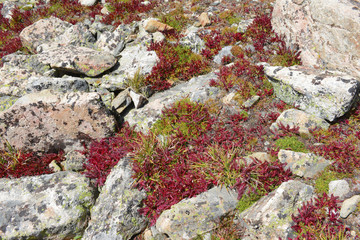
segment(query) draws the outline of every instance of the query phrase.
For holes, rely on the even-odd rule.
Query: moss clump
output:
[[[281,138],[275,141],[275,144],[278,148],[283,149],[289,149],[295,152],[301,152],[305,153],[310,152],[306,149],[305,144],[298,140],[298,138],[294,136],[290,136],[292,137],[287,137]]]
[[[152,131],[157,135],[163,135],[180,134],[188,138],[193,138],[199,136],[203,132],[204,132],[208,129],[209,125],[210,116],[207,110],[203,104],[194,102],[187,98],[185,98],[175,103],[171,108],[164,110],[162,118],[153,124]]]
[[[239,212],[243,212],[244,211],[250,207],[256,202],[263,196],[263,194],[259,194],[251,193],[249,194],[243,194],[243,195],[239,201],[238,200],[237,208],[236,208]]]

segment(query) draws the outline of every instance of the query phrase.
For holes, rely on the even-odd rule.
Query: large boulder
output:
[[[199,235],[202,235],[214,229],[221,218],[225,216],[236,208],[238,200],[237,199],[237,194],[235,191],[222,187],[214,187],[206,192],[202,193],[195,197],[189,199],[185,199],[174,205],[168,210],[166,210],[161,214],[156,223],[156,229],[161,233],[165,233],[172,239],[193,239]]]
[[[2,137],[1,142],[7,140],[14,148],[36,151],[53,151],[63,149],[81,149],[83,141],[86,143],[92,139],[98,139],[106,137],[113,133],[115,126],[115,119],[104,106],[97,93],[90,93],[80,92],[63,94],[59,93],[55,93],[50,90],[45,90],[40,92],[28,94],[17,100],[13,106],[7,110],[0,113],[0,133]]]
[[[272,15],[272,25],[275,32],[281,35],[284,35],[288,44],[296,44],[300,47],[301,53],[301,60],[304,65],[316,66],[328,68],[333,68],[349,72],[355,76],[360,77],[360,3],[357,1],[347,0],[343,1],[333,0],[276,0]]]
[[[239,220],[244,226],[246,228],[245,239],[278,239],[280,238],[285,239],[294,238],[295,234],[291,227],[293,223],[291,215],[297,213],[302,204],[308,201],[314,197],[314,188],[299,181],[291,180],[290,181],[282,183],[277,189],[262,198],[249,208],[240,214],[239,215]]]
[[[300,109],[308,113],[329,121],[332,121],[342,116],[350,110],[353,104],[357,99],[360,84],[354,77],[338,72],[318,70],[300,66],[285,67],[265,66],[265,73],[273,86],[276,96],[288,104],[296,106]]]
[[[88,240],[95,239],[101,240],[102,239],[125,240],[132,239],[133,236],[144,230],[147,224],[147,218],[143,216],[138,212],[142,204],[142,200],[146,198],[146,193],[132,188],[134,181],[132,178],[132,163],[130,158],[125,157],[114,167],[108,177],[94,206],[91,210],[91,219],[82,239]]]
[[[60,172],[53,174],[15,179],[10,179],[4,178],[0,180],[0,239],[14,240],[21,239],[71,239],[82,234],[87,224],[89,216],[89,208],[95,203],[95,190],[89,185],[90,181],[81,174],[70,172]]]
[[[117,59],[111,54],[107,52],[98,51],[85,47],[78,47],[71,45],[67,45],[49,49],[38,54],[38,59],[44,64],[49,64],[52,68],[71,73],[80,74],[84,74],[91,77],[97,76],[110,69],[117,63]]]

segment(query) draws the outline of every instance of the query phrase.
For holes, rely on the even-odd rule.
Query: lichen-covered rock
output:
[[[308,178],[313,178],[317,174],[323,170],[332,163],[321,156],[318,156],[312,153],[308,153],[296,152],[281,149],[278,154],[278,158],[281,163],[286,163],[286,168],[290,169],[292,173],[298,176]]]
[[[342,180],[335,180],[330,182],[329,185],[329,195],[333,195],[339,197],[343,201],[350,192],[350,187],[349,183],[345,180],[344,179]]]
[[[180,44],[188,47],[195,53],[200,54],[205,47],[205,43],[200,37],[197,32],[198,30],[199,29],[193,26],[192,26],[187,29],[184,37],[180,39]]]
[[[58,47],[49,49],[38,54],[38,58],[41,62],[45,64],[49,64],[51,67],[62,71],[79,74],[84,74],[91,77],[97,76],[101,74],[107,70],[111,68],[117,63],[117,59],[110,53],[97,51],[89,48],[83,47],[78,47],[70,45],[68,46]]]
[[[26,89],[27,93],[29,93],[38,92],[43,90],[50,89],[61,92],[66,92],[81,91],[88,92],[89,90],[89,86],[87,81],[81,78],[69,77],[60,78],[46,77],[31,77],[28,79],[28,83]]]
[[[330,121],[332,121],[348,112],[357,98],[360,84],[354,77],[337,72],[318,70],[297,66],[287,67],[265,66],[264,70],[269,80],[273,86],[276,96],[288,104],[293,105],[308,113]]]
[[[152,70],[152,69],[156,64],[159,60],[158,56],[157,56],[155,51],[147,51],[147,49],[138,44],[133,46],[128,46],[120,53],[121,57],[119,60],[119,67],[112,73],[127,78],[133,78],[137,72],[141,75],[149,74]]]
[[[142,200],[146,198],[147,194],[131,187],[134,183],[134,179],[132,179],[132,164],[130,158],[125,157],[114,167],[108,177],[94,206],[91,210],[91,219],[82,239],[93,240],[111,239],[114,240],[128,240],[145,229],[147,224],[147,219],[139,213]]]
[[[154,19],[149,19],[144,22],[144,28],[147,32],[152,33],[156,32],[157,31],[162,31],[170,30],[174,29],[170,26],[166,24],[160,22]]]
[[[330,124],[326,121],[325,120],[314,115],[308,114],[305,112],[300,110],[294,109],[289,109],[285,111],[284,111],[271,126],[270,129],[274,131],[275,131],[279,128],[279,124],[293,128],[295,127],[299,127],[299,131],[300,133],[309,134],[309,129],[320,128],[326,130],[329,128]]]
[[[232,53],[231,52],[232,46],[227,46],[225,47],[224,47],[219,51],[217,55],[215,55],[213,60],[215,63],[220,64],[222,63],[222,59],[225,57],[234,57]]]
[[[246,228],[245,236],[249,239],[279,239],[280,236],[283,239],[294,238],[295,234],[291,228],[292,224],[291,214],[296,214],[303,203],[310,200],[314,195],[314,188],[299,181],[291,180],[283,183],[277,189],[262,198],[257,202],[239,215],[239,220]]]
[[[89,209],[95,202],[94,190],[89,184],[89,180],[80,174],[71,172],[60,172],[53,174],[15,179],[10,179],[4,178],[0,180],[0,239],[14,240],[23,239],[69,239],[82,234],[87,224],[89,215]]]
[[[53,151],[63,149],[82,149],[82,142],[87,142],[93,139],[98,139],[106,137],[113,133],[115,126],[115,119],[108,111],[100,100],[100,96],[96,93],[88,93],[82,92],[62,94],[53,92],[49,90],[45,90],[40,92],[26,95],[21,98],[9,109],[0,113],[0,134],[3,141],[7,140],[11,145],[18,149],[24,149],[36,151]]]
[[[211,98],[216,98],[217,94],[219,93],[219,89],[214,87],[209,87],[210,80],[217,78],[216,73],[209,73],[209,74],[196,77],[192,78],[189,82],[182,83],[164,92],[160,92],[155,94],[147,100],[149,101],[143,108],[131,110],[125,117],[125,120],[132,126],[136,126],[136,129],[140,131],[147,132],[158,119],[160,118],[161,112],[165,107],[170,107],[174,103],[182,98],[189,97],[191,101],[204,102]]]
[[[168,210],[166,210],[161,214],[156,223],[157,230],[161,233],[166,233],[172,240],[181,239],[193,239],[198,236],[208,232],[215,228],[221,218],[236,208],[237,202],[237,194],[235,191],[222,187],[214,187],[206,192],[202,193],[195,197],[189,199],[185,199],[174,205]]]
[[[340,212],[340,217],[343,218],[347,218],[352,212],[356,211],[358,203],[360,203],[360,195],[356,195],[350,198],[345,200],[342,204]]]
[[[359,1],[317,0],[276,0],[273,11],[271,21],[275,32],[285,37],[288,47],[292,44],[297,44],[301,51],[301,60],[304,65],[338,69],[352,74],[359,77],[360,73],[360,5]]]
[[[38,46],[44,43],[48,43],[53,41],[57,37],[63,34],[66,30],[72,26],[70,23],[63,21],[58,18],[51,16],[50,18],[42,19],[27,27],[22,30],[20,34],[20,38],[23,46],[28,48],[32,53],[36,53],[36,50]]]

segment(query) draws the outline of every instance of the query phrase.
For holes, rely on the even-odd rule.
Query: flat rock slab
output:
[[[77,235],[81,235],[82,231],[86,228],[89,212],[89,207],[93,205],[95,200],[94,190],[90,185],[89,180],[80,174],[72,172],[61,172],[52,174],[14,179],[10,179],[4,178],[0,180],[0,239],[16,240],[19,239],[71,239]]]
[[[247,230],[245,234],[246,239],[279,239],[279,237],[283,239],[294,238],[296,237],[294,231],[291,229],[292,223],[291,215],[298,212],[298,208],[300,208],[304,202],[308,201],[315,196],[313,187],[305,184],[299,181],[291,180],[290,181],[282,183],[277,189],[262,198],[249,208],[239,215],[240,222],[243,223]]]
[[[133,109],[125,116],[125,120],[132,126],[136,126],[136,129],[145,133],[149,130],[156,121],[160,118],[162,110],[166,107],[170,107],[174,103],[179,100],[186,97],[190,98],[190,100],[200,102],[204,102],[211,98],[215,98],[219,92],[219,88],[211,87],[209,85],[211,79],[216,79],[217,77],[215,73],[210,73],[208,74],[192,78],[189,82],[182,83],[166,91],[157,93],[148,99],[148,103],[143,107],[139,109]]]
[[[325,71],[316,70],[299,66],[285,67],[265,66],[264,70],[269,80],[273,85],[276,96],[288,104],[293,105],[308,113],[330,121],[332,121],[342,116],[349,111],[356,99],[359,91],[360,84],[354,77],[337,72]]]
[[[278,154],[278,158],[281,163],[286,163],[286,168],[290,169],[292,173],[298,176],[308,178],[312,178],[327,167],[331,162],[320,156],[318,156],[312,153],[308,153],[296,152],[281,149]]]
[[[133,236],[144,230],[147,225],[147,218],[138,213],[142,205],[142,200],[146,198],[147,194],[131,187],[135,181],[132,178],[132,159],[125,157],[112,169],[107,179],[95,204],[91,210],[91,219],[82,239],[92,240],[90,239],[108,239],[119,240],[132,239]]]
[[[37,55],[39,60],[44,64],[49,64],[53,68],[72,73],[80,74],[84,74],[87,76],[94,77],[99,75],[111,68],[117,63],[117,59],[111,54],[107,52],[103,52],[84,47],[78,47],[70,45],[67,46],[52,48]]]
[[[183,200],[171,207],[171,209],[165,211],[161,214],[156,223],[156,228],[161,233],[165,233],[172,239],[193,239],[198,236],[208,232],[215,228],[220,219],[231,211],[235,209],[237,205],[237,194],[235,191],[222,187],[214,187],[206,192],[202,193],[195,197]]]
[[[27,83],[26,89],[27,93],[38,92],[43,90],[50,89],[61,92],[72,92],[79,91],[88,92],[89,90],[89,85],[87,81],[81,78],[71,77],[56,78],[52,77],[30,77],[28,80],[28,85]]]
[[[39,45],[52,42],[55,38],[65,33],[66,30],[73,25],[60,19],[55,17],[51,17],[46,19],[42,19],[31,25],[23,29],[20,34],[20,38],[23,46],[28,48],[31,52],[36,53],[36,50]]]
[[[53,92],[49,90],[45,90],[40,92],[28,94],[19,99],[7,110],[0,113],[0,133],[2,137],[2,141],[6,140],[13,146],[18,149],[23,149],[35,151],[54,151],[62,149],[82,149],[82,142],[87,142],[93,139],[99,139],[109,136],[113,133],[115,126],[115,120],[103,104],[98,93],[90,93],[80,92],[63,94]]]

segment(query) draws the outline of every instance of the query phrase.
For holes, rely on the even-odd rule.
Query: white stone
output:
[[[350,191],[350,187],[347,181],[345,180],[334,180],[336,181],[331,181],[329,184],[329,194],[334,194],[332,195],[337,196],[341,199],[345,199],[344,198]]]

